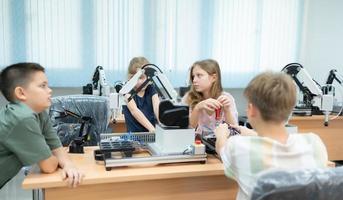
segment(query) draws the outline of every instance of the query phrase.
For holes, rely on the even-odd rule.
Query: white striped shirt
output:
[[[270,138],[258,136],[232,136],[227,140],[225,145],[221,150],[221,156],[224,166],[226,176],[235,179],[239,185],[239,191],[236,199],[249,199],[253,188],[256,182],[257,174],[263,170],[275,168],[280,169],[294,169],[313,168],[318,167],[322,168],[326,167],[328,159],[327,151],[324,144],[316,134],[309,133],[307,134],[290,134],[286,144],[282,144],[277,141]]]

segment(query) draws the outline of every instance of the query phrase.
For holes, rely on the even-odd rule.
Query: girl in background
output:
[[[191,86],[190,90],[183,98],[183,102],[190,106],[190,125],[196,129],[196,134],[204,134],[213,133],[217,125],[222,122],[234,125],[238,125],[238,113],[234,99],[231,94],[224,92],[221,83],[221,77],[220,68],[217,62],[211,59],[196,61],[191,67],[189,80],[190,78]]]
[[[146,86],[133,97],[131,101],[127,102],[127,106],[123,106],[123,113],[125,117],[125,121],[127,128],[128,132],[155,132],[155,125],[158,118],[158,114],[159,98],[154,86],[149,84]],[[150,63],[147,59],[143,57],[134,57],[130,62],[128,69],[128,79],[132,78],[137,72],[140,69],[145,65]],[[144,73],[139,79],[138,83],[135,87],[135,89],[139,88],[141,85],[147,78]],[[127,101],[129,95],[125,97]]]

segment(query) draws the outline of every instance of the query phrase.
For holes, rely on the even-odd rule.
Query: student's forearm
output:
[[[218,137],[217,135],[216,144],[216,151],[218,155],[220,155],[220,151],[224,146],[227,139],[228,138],[224,135]]]
[[[79,185],[81,183],[84,176],[84,174],[75,167],[75,166],[69,158],[67,152],[62,148],[64,147],[60,147],[56,149],[55,149],[52,151],[54,155],[58,158],[59,164],[62,169],[62,179],[67,181],[68,185],[71,187],[75,187]]]
[[[136,120],[150,132],[152,132],[155,128],[145,116],[141,111],[137,110],[138,111],[135,111],[131,113]]]
[[[197,104],[192,111],[190,116],[189,123],[190,121],[190,126],[194,128],[198,125],[198,121],[200,112],[199,106],[198,105],[200,104]]]
[[[225,116],[225,122],[231,125],[238,125],[237,122],[237,120],[236,119],[230,111],[228,111]]]
[[[58,158],[55,156],[53,155],[48,158],[39,162],[38,164],[42,172],[47,173],[53,173],[58,167]]]
[[[159,122],[159,116],[158,109],[154,109],[154,113],[157,121]]]
[[[160,102],[159,98],[157,94],[156,94],[152,96],[153,108],[154,113],[156,117],[156,119],[159,123],[159,106]]]
[[[53,155],[57,157],[59,166],[62,168],[64,168],[69,165],[73,165],[73,164],[69,158],[67,154],[64,150],[63,147],[58,147],[60,148],[55,149],[52,151]]]

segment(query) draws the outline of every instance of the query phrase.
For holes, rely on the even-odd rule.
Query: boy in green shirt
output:
[[[62,179],[68,179],[69,186],[75,187],[79,185],[84,175],[76,169],[63,149],[60,141],[55,131],[52,127],[49,116],[45,110],[51,105],[51,95],[52,91],[48,86],[48,81],[43,67],[35,63],[19,63],[7,67],[1,71],[0,78],[0,88],[3,95],[10,103],[0,110],[0,189],[18,173],[23,166],[31,165],[37,163],[43,173],[51,173],[57,170],[58,166],[62,168]]]

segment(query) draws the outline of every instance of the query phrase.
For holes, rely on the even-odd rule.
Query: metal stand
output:
[[[44,189],[33,189],[32,192],[32,199],[35,200],[44,200],[45,198],[44,193]]]
[[[206,163],[207,157],[207,153],[195,155],[191,153],[185,153],[181,152],[177,153],[164,154],[160,153],[158,146],[154,143],[148,143],[152,141],[150,136],[156,135],[152,133],[143,133],[143,135],[134,133],[133,135],[130,135],[130,139],[134,138],[137,139],[138,137],[141,142],[148,142],[141,146],[143,150],[149,153],[149,157],[126,157],[116,158],[104,156],[104,162],[106,170],[109,171],[114,167],[129,166],[135,165],[150,164],[163,164],[172,163],[193,162],[199,162],[202,164]],[[123,137],[123,133],[115,134],[101,134],[101,139],[105,140],[113,136],[118,136]],[[153,137],[154,142],[155,137]]]

